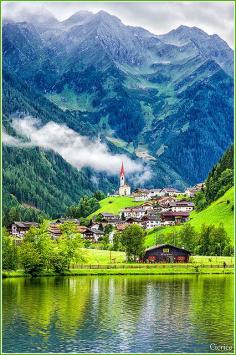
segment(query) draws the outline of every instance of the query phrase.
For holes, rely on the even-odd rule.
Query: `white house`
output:
[[[164,194],[163,189],[150,189],[148,195],[149,199],[156,197],[160,197],[165,195]]]
[[[169,210],[170,210],[174,212],[189,212],[193,211],[194,207],[194,203],[192,202],[186,201],[182,200],[184,201],[180,201],[170,202],[168,206],[169,206]]]
[[[146,209],[138,207],[134,207],[136,208],[126,208],[121,210],[120,214],[120,218],[124,217],[125,219],[128,218],[132,217],[135,218],[140,218],[144,216],[146,212]]]
[[[184,193],[174,188],[165,188],[161,191],[165,197],[165,195],[168,196],[177,196],[182,194]]]

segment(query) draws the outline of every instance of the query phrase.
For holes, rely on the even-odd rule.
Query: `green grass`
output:
[[[204,210],[200,212],[193,211],[190,215],[190,219],[189,223],[199,232],[202,224],[210,225],[212,224],[217,226],[222,222],[227,233],[230,237],[233,243],[234,233],[234,228],[233,223],[234,221],[232,207],[234,204],[234,188],[230,188],[224,195],[214,202]],[[156,236],[162,234],[164,235],[168,233],[178,232],[181,226],[165,226],[167,227],[162,227],[155,230],[151,230],[147,235],[145,243],[146,247],[150,247],[156,244]],[[227,200],[231,201],[228,205]]]
[[[121,267],[113,269],[106,268],[88,269],[72,269],[69,271],[65,271],[59,275],[54,272],[50,271],[42,272],[39,276],[43,277],[46,276],[71,276],[94,275],[150,275],[155,275],[190,274],[232,274],[235,270],[232,268],[222,268],[203,266],[196,267],[191,265],[178,265],[157,265],[144,268],[139,267],[129,268]],[[23,271],[11,272],[4,271],[2,274],[3,278],[16,277],[30,277],[26,274]]]
[[[87,218],[91,218],[95,215],[97,215],[100,213],[104,212],[116,214],[119,214],[120,210],[126,207],[131,207],[139,205],[143,203],[144,202],[135,202],[132,197],[120,196],[116,196],[118,197],[108,197],[104,199],[99,202],[101,207],[101,208],[96,211],[87,217]]]
[[[211,265],[223,265],[223,264],[225,261],[227,265],[234,265],[234,257],[226,256],[202,256],[196,255],[194,256],[190,256],[190,262],[194,264]]]
[[[110,262],[115,263],[124,263],[126,259],[125,253],[124,252],[114,251],[105,250],[93,249],[83,249],[84,253],[85,261],[88,264],[98,265],[105,264],[110,264]]]
[[[94,96],[87,93],[83,93],[79,95],[78,95],[71,89],[66,86],[68,85],[66,85],[61,93],[58,94],[56,93],[47,94],[46,96],[49,100],[55,104],[63,110],[71,110],[90,111],[94,111],[94,109],[92,105],[92,101],[94,97]]]
[[[232,207],[234,204],[234,188],[229,189],[223,196],[216,201],[212,203],[209,207],[202,211],[198,213],[194,211],[191,214],[191,219],[190,223],[197,229],[195,230],[200,230],[202,224],[212,224],[217,225],[222,222],[226,231],[229,236],[233,239],[234,232],[233,223],[234,221]],[[227,200],[231,202],[227,205]]]

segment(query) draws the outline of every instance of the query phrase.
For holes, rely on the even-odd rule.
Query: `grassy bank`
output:
[[[52,271],[48,271],[42,272],[39,276],[71,276],[94,275],[148,275],[183,274],[231,274],[235,271],[233,267],[229,267],[225,268],[213,265],[194,265],[190,264],[186,265],[175,264],[171,265],[167,264],[151,265],[144,265],[132,265],[132,267],[125,265],[120,265],[113,269],[114,265],[111,265],[111,268],[107,267],[82,268],[74,269],[58,274]],[[30,277],[30,275],[26,274],[21,270],[16,271],[3,271],[2,275],[3,278],[18,277]]]
[[[89,219],[93,217],[95,215],[99,215],[97,214],[105,212],[112,213],[118,215],[122,208],[131,207],[137,206],[143,203],[143,201],[139,202],[135,202],[132,197],[122,196],[118,196],[116,197],[108,197],[100,201],[99,202],[99,203],[101,207],[96,211],[87,217]]]

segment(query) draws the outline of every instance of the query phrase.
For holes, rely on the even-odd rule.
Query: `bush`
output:
[[[18,266],[18,251],[14,241],[13,240],[6,232],[7,231],[3,231],[2,246],[2,269],[5,270],[16,270]]]

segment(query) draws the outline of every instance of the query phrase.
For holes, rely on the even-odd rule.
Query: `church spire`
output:
[[[124,167],[123,162],[122,160],[122,163],[120,173],[120,177],[123,175],[125,175]]]
[[[120,187],[124,186],[125,182],[125,173],[124,169],[123,160],[122,163],[120,171]]]

